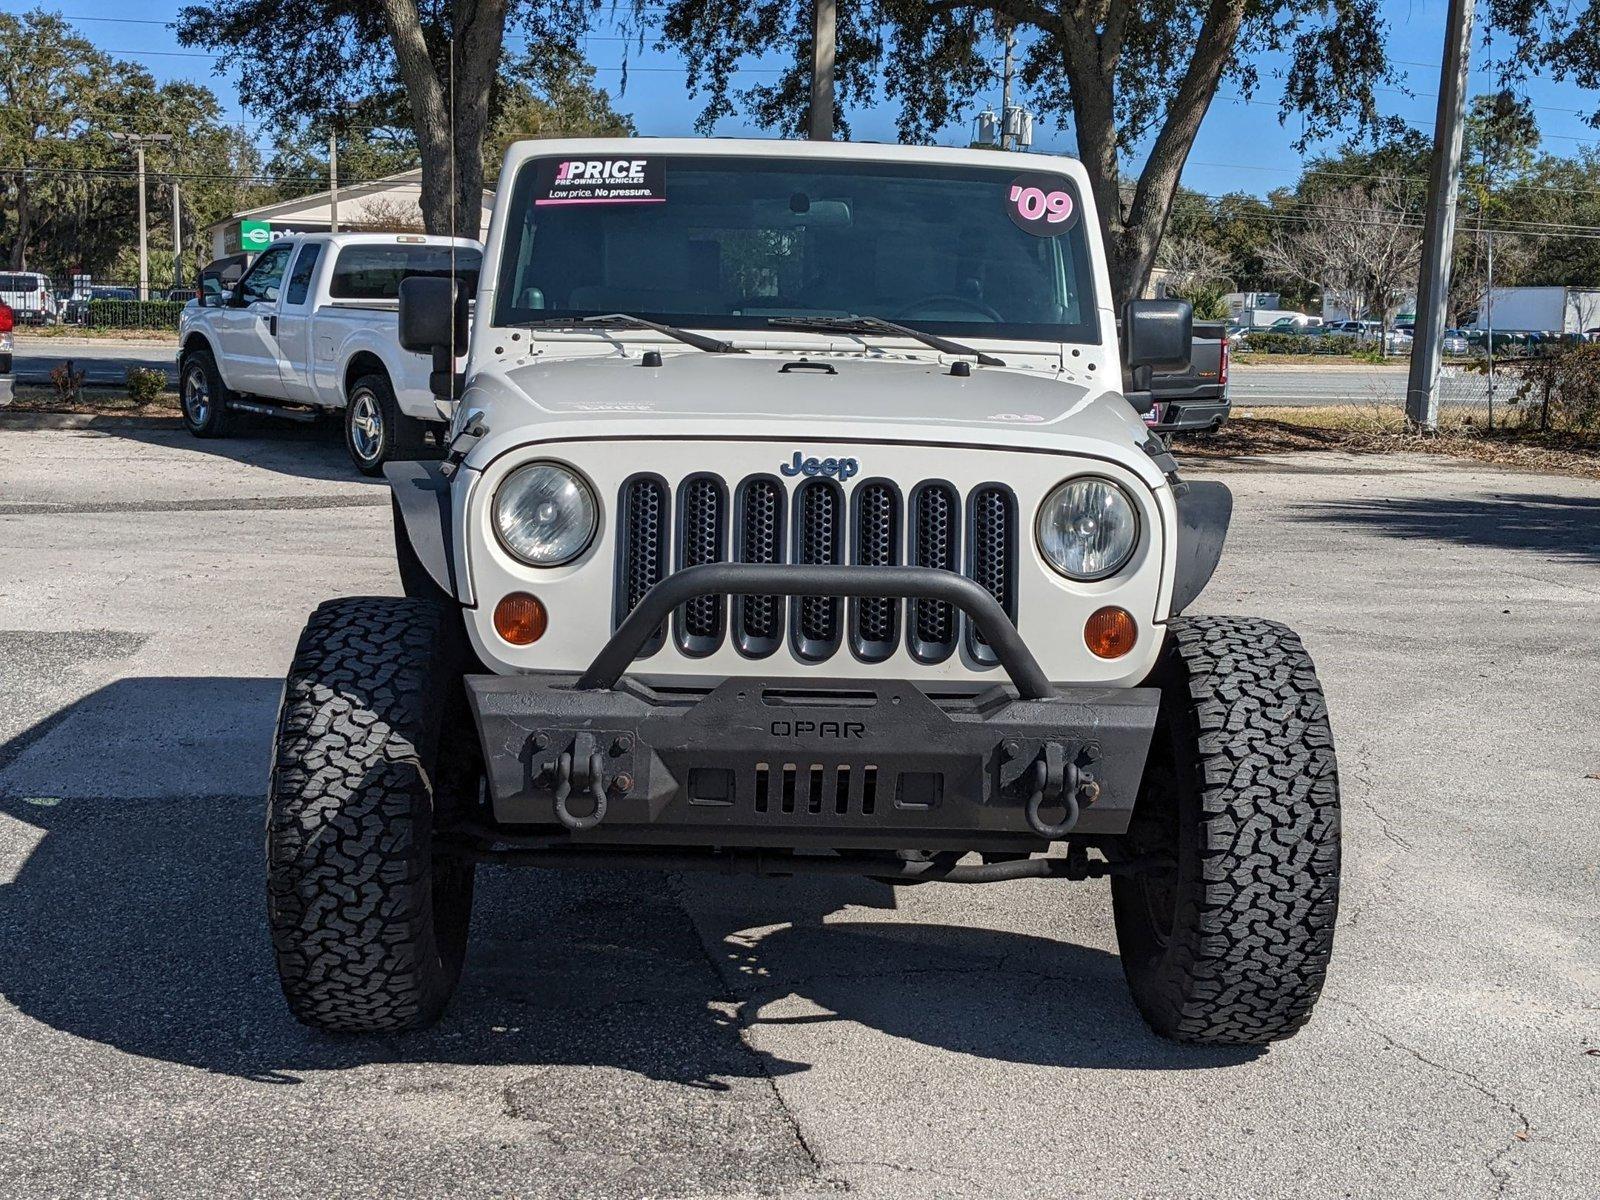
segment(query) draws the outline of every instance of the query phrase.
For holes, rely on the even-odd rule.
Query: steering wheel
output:
[[[894,314],[894,319],[914,318],[924,314],[924,310],[953,306],[967,309],[994,323],[1003,323],[1004,319],[998,311],[981,301],[971,297],[954,294],[935,294],[920,299],[906,306]]]

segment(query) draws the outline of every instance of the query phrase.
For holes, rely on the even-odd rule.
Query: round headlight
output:
[[[549,567],[564,564],[581,554],[593,537],[597,526],[597,508],[591,488],[575,472],[551,463],[532,463],[511,473],[501,484],[495,496],[493,518],[501,544],[518,559],[532,566]]]
[[[1138,541],[1138,517],[1134,504],[1120,486],[1106,479],[1084,478],[1063,483],[1048,496],[1038,513],[1037,534],[1041,551],[1054,568],[1073,579],[1086,582],[1107,578],[1121,569],[1131,557]]]

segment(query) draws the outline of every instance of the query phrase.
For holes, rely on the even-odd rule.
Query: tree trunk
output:
[[[28,181],[25,161],[23,168],[16,176],[16,196],[17,226],[15,238],[10,249],[8,265],[11,270],[25,270],[27,266],[27,247],[31,232],[31,214],[29,206]]]
[[[449,74],[442,80],[424,38],[416,0],[381,0],[403,83],[406,87],[422,163],[421,209],[425,231],[433,235],[480,236],[484,136],[487,130],[489,97],[502,55],[507,0],[456,0],[452,7],[453,52]]]

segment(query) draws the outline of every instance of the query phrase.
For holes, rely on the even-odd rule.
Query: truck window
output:
[[[652,156],[645,152],[635,159],[586,161],[529,160],[515,180],[497,295],[496,324],[621,311],[674,324],[716,329],[762,329],[773,316],[878,316],[949,335],[1095,343],[1099,336],[1092,267],[1080,196],[1069,178],[1051,172],[953,164],[779,159],[756,156]],[[638,179],[613,182],[631,170]]]
[[[469,295],[475,294],[481,263],[481,251],[469,247],[398,245],[358,245],[347,245],[340,250],[330,282],[330,295],[336,300],[398,300],[401,279],[414,276],[448,277],[453,271],[463,282]]]
[[[274,246],[263,252],[240,284],[246,303],[276,300],[290,253],[290,246]]]
[[[312,242],[302,245],[289,277],[284,302],[287,306],[303,306],[308,298],[311,282],[322,248],[321,243]]]

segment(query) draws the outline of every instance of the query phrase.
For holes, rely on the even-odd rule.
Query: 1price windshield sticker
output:
[[[554,205],[658,203],[665,201],[664,168],[660,161],[641,158],[594,158],[587,159],[549,160],[540,164],[534,203],[539,206]]]
[[[1006,203],[1008,215],[1013,223],[1028,233],[1042,237],[1052,237],[1073,227],[1078,211],[1078,205],[1071,184],[1060,176],[1029,174],[1016,176],[1008,186]]]

